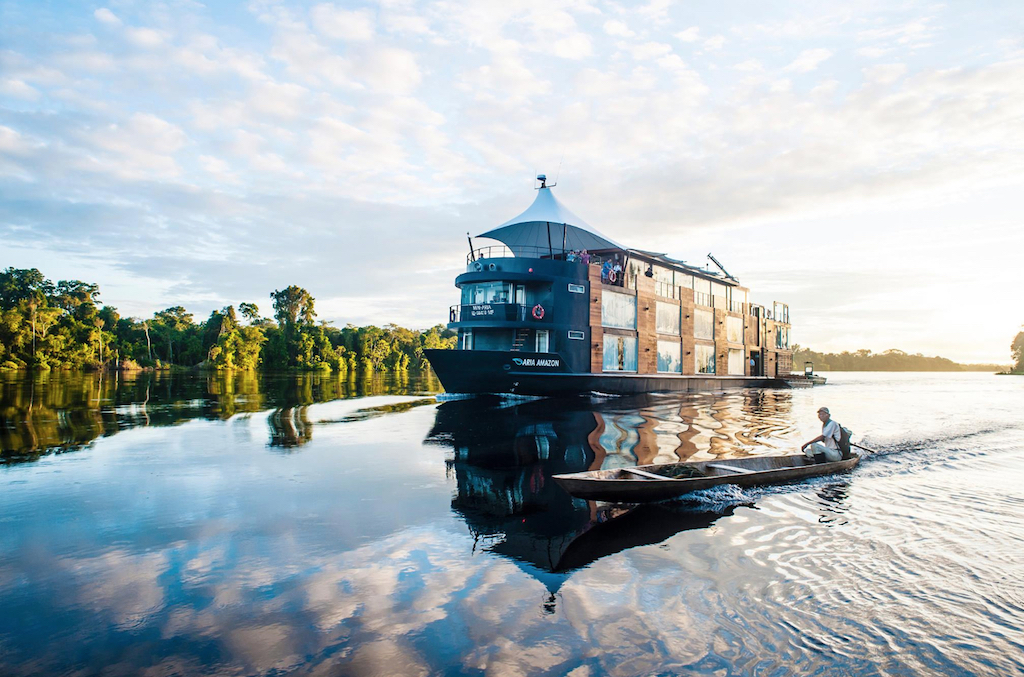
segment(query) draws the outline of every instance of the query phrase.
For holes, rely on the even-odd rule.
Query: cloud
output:
[[[874,66],[862,70],[865,81],[888,85],[897,81],[907,73],[908,69],[906,65],[901,63],[893,63]]]
[[[40,98],[40,92],[20,79],[9,78],[0,80],[0,93],[12,97],[29,101],[34,101]]]
[[[375,22],[372,14],[366,10],[345,10],[334,4],[325,3],[314,6],[310,12],[314,27],[320,34],[332,39],[354,42],[364,42],[373,39],[375,32]]]
[[[733,66],[735,70],[743,72],[760,72],[764,71],[764,67],[761,62],[755,59],[749,59]]]
[[[637,61],[648,60],[667,55],[672,52],[672,47],[668,44],[653,42],[648,42],[638,45],[632,45],[625,47]]]
[[[706,50],[713,51],[721,49],[724,45],[726,41],[725,37],[721,35],[716,35],[704,41],[703,45]]]
[[[700,39],[700,29],[696,25],[683,31],[676,33],[675,37],[682,42],[689,43],[695,42]]]
[[[619,37],[633,37],[637,34],[628,28],[628,26],[623,22],[616,20],[609,20],[604,23],[603,28],[608,35]]]
[[[163,45],[165,41],[165,37],[162,32],[148,28],[129,28],[124,32],[128,41],[138,46],[146,48],[155,48]]]
[[[820,48],[803,50],[794,61],[784,68],[785,71],[790,72],[806,73],[817,69],[820,64],[830,58],[833,54],[831,50]]]
[[[101,8],[94,11],[94,17],[102,23],[113,26],[119,26],[123,23],[113,12],[106,8]]]

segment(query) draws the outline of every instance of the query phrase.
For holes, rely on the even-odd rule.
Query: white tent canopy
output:
[[[625,250],[626,248],[600,233],[561,204],[554,196],[549,187],[542,187],[537,192],[537,196],[531,206],[521,214],[499,226],[478,236],[498,240],[512,250],[515,256],[536,255],[537,250],[548,250],[549,246],[555,251],[562,252],[564,235],[564,250],[579,250],[586,249],[591,251],[613,249]]]

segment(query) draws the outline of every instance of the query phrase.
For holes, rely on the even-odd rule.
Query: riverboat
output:
[[[660,253],[627,247],[602,234],[561,204],[541,174],[534,202],[523,213],[476,237],[498,241],[500,245],[474,248],[471,238],[466,270],[454,280],[462,301],[450,308],[448,327],[458,333],[457,349],[424,351],[447,392],[474,394],[566,395],[595,393],[628,394],[662,391],[702,391],[741,387],[789,387],[785,379],[793,368],[788,305],[776,302],[769,307],[751,303],[749,290],[709,255],[716,268],[694,266]]]
[[[845,472],[853,469],[859,463],[861,456],[854,454],[850,458],[832,462],[814,462],[803,455],[759,456],[722,460],[627,467],[554,475],[553,479],[569,493],[578,498],[613,502],[640,503],[671,499],[693,492],[724,484],[751,486],[792,482],[810,477]]]

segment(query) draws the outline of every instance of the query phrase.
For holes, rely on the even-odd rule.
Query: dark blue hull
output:
[[[502,351],[426,350],[425,354],[446,391],[450,393],[473,394],[509,394],[546,396],[585,395],[593,392],[622,395],[656,392],[689,391],[712,391],[742,387],[787,387],[783,380],[765,377],[649,374],[570,373],[565,361],[558,354]]]

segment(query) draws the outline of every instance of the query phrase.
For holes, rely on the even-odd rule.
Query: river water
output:
[[[348,381],[324,377],[52,375],[48,377],[0,376],[0,675],[618,675],[1024,675],[1024,379],[983,374],[835,374],[817,388],[618,398],[520,401],[445,398],[435,378],[413,375]],[[550,479],[552,473],[683,459],[790,453],[821,430],[814,411],[825,404],[862,445],[877,450],[850,474],[761,489],[717,488],[671,503],[635,508],[571,499]]]

